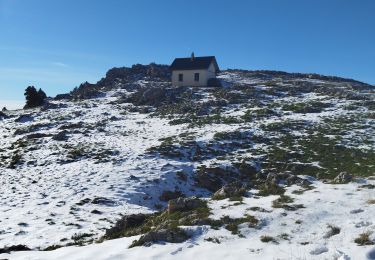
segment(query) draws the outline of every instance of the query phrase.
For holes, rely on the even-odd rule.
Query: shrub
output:
[[[363,233],[358,236],[354,241],[356,243],[360,246],[369,245],[374,245],[374,243],[370,238],[371,232],[368,231],[368,232]]]

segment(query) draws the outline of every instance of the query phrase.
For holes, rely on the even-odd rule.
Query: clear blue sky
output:
[[[188,56],[193,51],[198,55],[216,55],[221,68],[263,69],[278,70],[293,72],[311,72],[348,77],[375,84],[375,0],[242,0],[213,1],[193,0],[135,0],[131,1],[109,0],[102,1],[96,0],[0,0],[0,100],[22,100],[24,88],[31,84],[42,88],[50,95],[67,92],[84,81],[95,82],[101,78],[109,68],[116,66],[129,66],[135,63],[147,64],[151,62],[170,64],[174,57]]]

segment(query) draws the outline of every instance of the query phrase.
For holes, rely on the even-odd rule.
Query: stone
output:
[[[151,231],[142,236],[136,243],[136,245],[144,245],[148,246],[155,242],[162,242],[177,243],[181,243],[185,241],[191,237],[183,230],[179,228],[174,228],[172,229],[162,229]]]
[[[220,189],[216,192],[214,194],[212,198],[214,199],[218,199],[218,200],[227,198],[244,196],[246,192],[246,190],[240,182],[235,182],[225,185]]]
[[[349,183],[353,179],[352,175],[351,175],[346,172],[342,172],[334,178],[334,183],[343,184]]]

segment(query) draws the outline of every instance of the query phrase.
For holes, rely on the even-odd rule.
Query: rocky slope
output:
[[[25,258],[32,255],[39,259],[45,259],[80,255],[93,256],[105,248],[125,257],[145,252],[148,257],[170,257],[179,254],[181,258],[197,257],[199,253],[204,260],[214,249],[220,258],[230,254],[235,258],[245,252],[252,259],[315,259],[327,258],[356,259],[371,258],[375,227],[374,211],[375,139],[375,91],[373,86],[353,80],[310,74],[291,74],[282,72],[231,70],[220,72],[223,88],[174,88],[170,86],[168,66],[152,64],[110,70],[104,78],[95,84],[84,83],[69,94],[59,96],[40,109],[21,111],[7,111],[0,115],[0,179],[2,189],[0,211],[0,252],[11,251],[11,246],[26,245],[18,249],[54,249],[62,246],[90,244],[96,240],[103,243],[73,249],[69,247],[50,252],[23,252],[3,255],[7,258]],[[120,238],[122,245],[119,253],[114,249],[120,246],[109,239]],[[126,248],[131,245],[154,245],[148,248],[140,247]],[[161,245],[160,241],[181,243]],[[111,259],[111,255],[101,255],[101,259]],[[201,199],[178,199],[196,196]],[[229,246],[225,252],[220,244]]]

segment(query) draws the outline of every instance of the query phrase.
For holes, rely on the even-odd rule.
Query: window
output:
[[[194,75],[194,79],[195,81],[199,81],[199,75],[200,77],[199,73],[195,73]]]
[[[181,83],[183,80],[183,74],[182,73],[178,75],[178,78]]]

